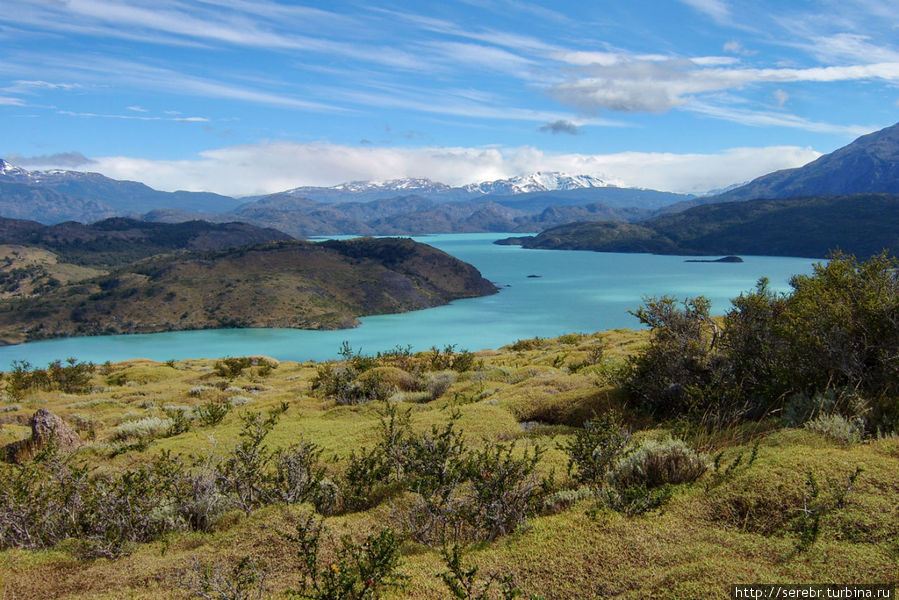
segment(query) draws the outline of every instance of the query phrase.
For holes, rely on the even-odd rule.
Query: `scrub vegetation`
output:
[[[710,317],[705,299],[648,299],[633,312],[650,328],[521,340],[497,350],[473,352],[450,346],[416,353],[404,347],[372,355],[344,344],[339,361],[295,363],[260,357],[87,365],[74,359],[41,369],[19,362],[3,378],[0,445],[29,438],[28,418],[39,409],[52,412],[79,435],[75,450],[46,443],[15,462],[0,463],[0,598],[456,598],[727,598],[733,582],[895,582],[899,550],[897,398],[892,358],[899,354],[898,297],[892,261],[882,256],[863,263],[838,256],[809,276],[794,279],[792,295],[773,295],[763,284],[737,299],[727,316]]]

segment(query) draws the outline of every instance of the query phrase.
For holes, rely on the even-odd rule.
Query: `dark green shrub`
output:
[[[80,362],[75,358],[68,358],[64,363],[58,360],[51,362],[46,370],[33,368],[28,361],[13,361],[11,371],[5,374],[6,392],[11,398],[19,400],[30,390],[46,390],[57,389],[66,393],[84,393],[90,390],[91,379],[96,367],[91,363]]]
[[[679,304],[675,298],[666,297],[645,299],[643,306],[632,312],[642,324],[651,328],[650,343],[646,350],[631,360],[631,374],[626,383],[627,389],[637,400],[642,408],[659,416],[674,416],[696,411],[696,394],[707,388],[712,383],[713,365],[713,350],[717,339],[718,329],[709,316],[710,302],[704,297],[690,298]]]
[[[537,477],[536,467],[544,451],[537,446],[532,451],[516,452],[515,444],[496,444],[490,443],[481,449],[471,452],[468,457],[467,474],[471,487],[463,505],[464,518],[473,529],[476,537],[489,541],[511,533],[523,525],[527,518],[537,513],[548,490],[548,482]]]
[[[461,433],[454,428],[459,413],[453,413],[445,427],[432,426],[431,431],[417,436],[408,436],[403,443],[402,467],[404,487],[417,495],[416,501],[401,519],[405,530],[417,541],[430,544],[443,543],[448,539],[455,539],[461,536],[464,516],[463,503],[458,487],[469,477],[465,442]]]
[[[195,415],[202,424],[206,426],[213,426],[219,424],[229,412],[231,408],[230,402],[214,399],[202,404],[195,409]]]
[[[164,437],[173,437],[185,433],[190,430],[191,420],[191,414],[189,410],[168,409],[164,409],[165,414],[171,423],[165,432]]]
[[[499,597],[503,600],[512,600],[522,596],[522,592],[517,586],[513,576],[509,574],[501,575],[492,572],[487,578],[478,578],[479,569],[476,565],[468,566],[464,565],[462,559],[462,552],[459,546],[455,544],[451,547],[443,547],[440,552],[447,570],[437,575],[445,585],[454,600],[490,600],[495,597],[494,589],[498,589]],[[540,596],[530,595],[530,600],[543,600]],[[494,588],[494,584],[498,584],[498,588]]]
[[[217,376],[231,380],[235,379],[242,374],[243,370],[251,366],[253,361],[248,357],[228,357],[217,361],[214,366],[214,371]]]
[[[673,492],[672,485],[665,485],[654,488],[648,487],[646,483],[639,484],[622,487],[615,487],[605,488],[600,500],[607,506],[628,516],[634,516],[662,506],[667,503]]]
[[[298,546],[297,552],[301,565],[301,578],[296,588],[288,590],[288,597],[312,600],[376,600],[386,591],[400,587],[406,578],[398,572],[400,560],[399,551],[401,540],[391,529],[385,529],[378,533],[369,535],[361,544],[355,542],[348,536],[343,537],[333,555],[326,559],[322,556],[322,526],[310,517],[296,525],[296,534],[287,538]]]
[[[392,466],[383,449],[377,446],[370,449],[363,447],[357,452],[352,450],[348,459],[348,463],[340,482],[343,505],[344,510],[350,511],[363,510],[376,505],[391,492],[393,480],[392,475]]]
[[[791,526],[797,535],[796,549],[800,552],[808,550],[818,539],[821,532],[822,520],[827,514],[845,508],[849,493],[853,490],[858,476],[863,472],[859,466],[854,472],[850,473],[845,484],[828,479],[825,483],[827,488],[823,494],[820,484],[812,471],[808,471],[802,505],[796,508],[797,514]]]
[[[289,504],[309,501],[321,512],[326,513],[330,511],[334,501],[323,487],[326,469],[320,464],[321,448],[311,442],[301,441],[277,452],[274,460],[273,487],[280,501]]]
[[[569,454],[568,471],[570,475],[573,470],[576,481],[587,484],[598,485],[602,483],[614,462],[624,451],[630,438],[629,433],[620,424],[616,413],[610,411],[599,417],[585,422],[583,428],[575,432],[575,437],[561,448]]]

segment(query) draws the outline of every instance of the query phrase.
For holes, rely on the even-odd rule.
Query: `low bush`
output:
[[[89,362],[80,362],[75,358],[68,358],[64,363],[59,360],[51,362],[46,369],[33,368],[28,361],[13,361],[12,370],[4,375],[6,394],[14,400],[22,400],[27,392],[33,390],[49,390],[56,389],[65,393],[73,394],[86,393],[91,389],[91,380],[96,369],[95,365]]]
[[[206,600],[263,600],[266,596],[267,588],[265,584],[267,573],[263,562],[244,557],[233,566],[229,567],[219,562],[203,566],[195,556],[190,566],[182,570],[178,576],[178,583],[194,597]]]
[[[114,440],[122,441],[137,440],[145,440],[163,435],[173,424],[173,420],[169,418],[163,418],[150,416],[139,419],[126,421],[115,427],[112,436]]]
[[[848,419],[840,414],[821,414],[803,425],[807,429],[821,434],[844,445],[849,445],[858,443],[863,440],[865,433],[864,421],[859,418]]]
[[[682,440],[670,438],[661,441],[645,440],[633,450],[619,457],[608,475],[615,488],[622,489],[643,485],[650,489],[668,484],[674,485],[696,481],[707,470],[709,463],[705,457],[697,453]]]
[[[253,360],[249,357],[228,357],[223,359],[216,361],[213,370],[217,376],[231,380],[235,379],[242,374],[244,370],[253,365]]]

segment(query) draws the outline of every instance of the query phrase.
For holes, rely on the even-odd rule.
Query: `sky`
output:
[[[110,177],[140,181],[162,190],[184,189],[238,195],[269,193],[306,185],[329,186],[348,181],[424,177],[454,185],[499,179],[541,170],[593,175],[618,185],[700,193],[742,182],[777,169],[795,167],[899,120],[899,17],[895,0],[701,0],[577,1],[491,0],[294,2],[267,0],[4,0],[0,7],[0,157],[27,169],[58,168],[99,172]]]

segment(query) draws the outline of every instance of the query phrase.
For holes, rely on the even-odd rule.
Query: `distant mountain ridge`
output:
[[[97,173],[61,170],[28,171],[0,159],[0,215],[13,218],[29,218],[49,224],[66,220],[86,222],[113,216],[135,216],[157,208],[177,208],[201,213],[226,211],[237,207],[242,202],[234,198],[208,192],[161,192],[139,182],[115,180]],[[49,197],[53,200],[42,202],[34,200]]]
[[[443,201],[456,201],[472,199],[489,195],[498,196],[508,196],[531,193],[609,187],[617,187],[602,179],[586,175],[571,175],[559,172],[536,172],[531,174],[455,187],[425,178],[405,178],[382,181],[352,181],[329,187],[304,186],[287,190],[281,194],[324,202],[355,201],[360,202],[412,195]]]
[[[752,200],[762,198],[768,199],[807,196],[863,194],[899,194],[899,123],[858,138],[851,143],[798,168],[777,171],[757,178],[746,184],[713,196],[702,197],[668,207],[669,211],[675,212],[693,205]]]
[[[160,192],[138,182],[114,180],[99,174],[60,170],[28,171],[0,159],[0,216],[52,224],[66,221],[91,222],[116,216],[143,217],[148,221],[173,223],[200,219],[219,223],[239,220],[264,227],[276,227],[293,235],[329,235],[337,233],[378,234],[406,234],[448,232],[527,231],[559,224],[558,220],[546,221],[548,215],[561,220],[567,211],[577,218],[643,219],[659,208],[692,198],[688,195],[620,187],[596,177],[555,172],[542,172],[457,187],[423,178],[347,182],[331,187],[301,187],[270,195],[241,199],[196,192]],[[580,212],[567,207],[590,207]],[[549,208],[559,209],[542,214]]]

